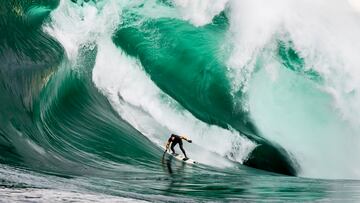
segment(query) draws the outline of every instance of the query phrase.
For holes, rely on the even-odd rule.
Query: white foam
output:
[[[111,33],[116,27],[119,24],[121,12],[121,6],[125,1],[110,1],[101,8],[97,8],[96,5],[90,4],[85,4],[81,7],[71,2],[61,1],[59,7],[51,14],[52,22],[43,28],[44,30],[56,38],[62,45],[65,49],[68,58],[72,61],[76,60],[78,55],[78,51],[81,45],[88,44],[92,42],[96,42],[97,39],[102,36],[102,33]]]
[[[264,137],[279,144],[296,157],[302,170],[300,175],[310,177],[335,178],[360,178],[360,159],[354,154],[359,154],[360,144],[359,139],[360,127],[360,92],[360,40],[360,16],[353,10],[357,8],[357,2],[353,1],[331,0],[304,1],[290,0],[234,0],[229,3],[230,33],[233,51],[228,64],[230,68],[229,76],[233,81],[233,92],[239,91],[248,92],[250,96],[250,112],[256,125],[261,131]],[[276,44],[278,39],[291,40],[296,51],[305,60],[305,70],[313,69],[322,77],[323,83],[311,86],[312,90],[294,92],[291,86],[275,89],[275,84],[279,84],[285,74],[280,71],[282,67],[278,62]],[[300,93],[310,97],[309,92],[316,92],[316,95],[328,96],[328,100],[308,105],[310,101],[316,101],[316,98],[296,97],[295,93]],[[266,69],[269,76],[262,75],[260,80],[252,78],[256,65]],[[323,109],[319,112],[330,117],[329,123],[324,123],[315,113],[317,109]],[[298,107],[280,103],[284,101],[299,103]],[[249,87],[250,81],[256,81],[261,84],[252,83],[253,88]],[[259,94],[259,87],[263,87],[263,92]],[[293,95],[292,99],[298,98],[294,102],[288,95]],[[272,64],[272,68],[266,68],[268,64]],[[282,82],[285,86],[292,83]],[[273,80],[266,85],[267,80]],[[302,105],[298,100],[304,100]],[[281,117],[287,111],[288,115]],[[309,123],[310,120],[318,123]],[[278,95],[281,90],[283,95]]]
[[[188,20],[196,26],[201,26],[209,23],[212,21],[213,17],[217,15],[224,10],[229,0],[175,0],[172,2],[174,2],[180,13],[183,19]]]
[[[262,51],[275,39],[275,35],[281,33],[288,33],[296,49],[305,60],[308,68],[313,68],[323,76],[327,83],[327,88],[336,90],[339,99],[343,98],[347,98],[349,93],[356,92],[360,86],[359,66],[360,60],[357,56],[360,51],[360,42],[358,39],[360,35],[360,29],[359,16],[354,14],[346,2],[342,1],[327,1],[323,0],[314,2],[309,0],[298,2],[300,1],[275,0],[271,1],[261,0],[242,0],[231,2],[230,22],[231,26],[232,39],[235,45],[233,54],[229,61],[229,65],[237,72],[245,72],[238,70],[246,69],[246,75],[243,83],[248,80],[254,67],[252,63],[258,54]],[[338,105],[342,110],[344,116],[351,117],[354,109],[358,112],[360,112],[358,105],[351,105],[356,102],[339,101],[348,105]],[[243,76],[232,77],[237,79],[245,77]],[[239,83],[237,80],[233,83]]]

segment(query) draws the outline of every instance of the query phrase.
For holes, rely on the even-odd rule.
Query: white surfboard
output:
[[[166,152],[166,153],[171,156],[180,161],[188,164],[196,164],[197,162],[189,158],[190,159],[184,160],[182,160],[186,157],[182,154],[177,154],[175,155],[168,151],[170,150],[167,150]],[[164,151],[166,150],[165,147],[161,147],[165,150]]]

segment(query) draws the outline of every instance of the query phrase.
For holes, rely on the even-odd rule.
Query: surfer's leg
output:
[[[181,142],[180,141],[179,146],[185,157],[186,159],[187,157],[187,156],[184,149],[183,148],[183,143]]]
[[[172,142],[171,147],[170,146],[171,151],[175,154],[175,149],[174,148],[177,143],[176,142]]]

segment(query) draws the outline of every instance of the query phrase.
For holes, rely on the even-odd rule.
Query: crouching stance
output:
[[[176,155],[174,147],[177,145],[175,144],[179,144],[179,146],[185,157],[184,160],[190,159],[187,156],[185,151],[183,147],[183,143],[182,141],[183,139],[189,142],[189,143],[193,143],[191,142],[193,141],[184,136],[174,135],[176,134],[171,134],[170,138],[169,138],[167,143],[166,146],[166,150],[168,150],[171,142],[171,146],[170,148],[173,154]]]

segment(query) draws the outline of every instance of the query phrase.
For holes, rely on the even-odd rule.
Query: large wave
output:
[[[0,58],[3,62],[0,71],[1,82],[0,133],[1,162],[67,174],[95,174],[106,175],[114,170],[136,171],[140,165],[146,170],[156,166],[161,153],[160,147],[171,133],[186,134],[194,140],[194,144],[186,147],[193,158],[206,165],[221,167],[232,167],[241,164],[284,174],[323,178],[358,178],[358,159],[353,155],[358,153],[359,112],[358,101],[359,78],[357,73],[359,46],[356,36],[360,33],[357,22],[359,16],[352,2],[336,1],[330,5],[325,1],[311,2],[246,0],[236,1],[188,1],[184,0],[166,1],[42,1],[37,4],[19,1],[2,4],[1,11],[7,13],[1,17],[1,26],[7,27],[7,32],[1,32]]]

